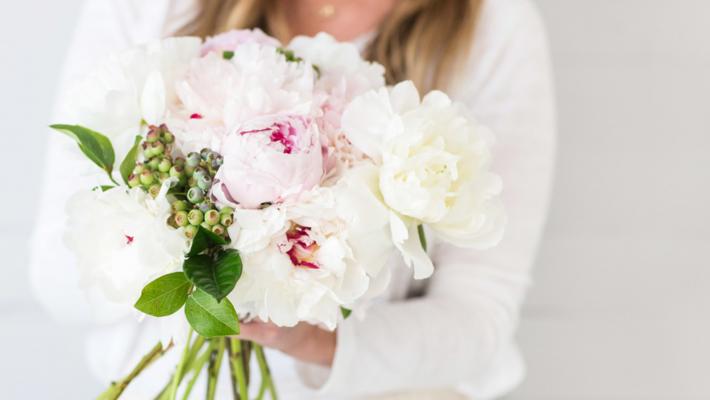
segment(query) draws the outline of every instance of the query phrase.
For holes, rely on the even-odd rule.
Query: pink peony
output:
[[[267,116],[253,120],[225,138],[220,151],[224,158],[224,163],[217,173],[212,191],[213,199],[221,204],[246,208],[256,208],[265,203],[276,203],[310,189],[318,185],[323,175],[323,161],[317,125],[307,118],[302,116]]]
[[[267,35],[257,27],[256,29],[233,30],[208,38],[203,45],[201,49],[202,56],[212,52],[216,52],[221,53],[225,51],[233,51],[242,44],[251,43],[276,47],[282,46],[277,39]]]

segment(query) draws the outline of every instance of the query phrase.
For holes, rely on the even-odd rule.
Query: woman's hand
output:
[[[253,341],[263,346],[281,351],[301,361],[329,367],[332,365],[336,343],[336,334],[306,323],[300,323],[293,327],[279,327],[271,323],[256,321],[240,324],[239,338]]]

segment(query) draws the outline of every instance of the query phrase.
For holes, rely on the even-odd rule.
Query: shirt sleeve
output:
[[[438,243],[431,253],[436,268],[424,297],[374,305],[363,319],[349,318],[337,330],[337,348],[334,362],[325,382],[305,381],[319,386],[322,393],[356,395],[442,388],[453,388],[476,399],[496,397],[512,389],[523,378],[524,370],[514,342],[519,310],[530,279],[530,271],[545,218],[553,166],[555,145],[554,109],[546,35],[537,11],[528,1],[485,1],[468,70],[450,93],[469,106],[476,119],[493,130],[496,135],[493,171],[501,175],[504,183],[503,199],[509,219],[504,238],[498,246],[486,251],[474,251]]]

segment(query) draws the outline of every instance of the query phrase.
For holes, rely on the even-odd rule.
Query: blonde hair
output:
[[[383,64],[386,69],[386,78],[389,83],[410,79],[423,91],[447,88],[467,58],[472,44],[474,30],[482,0],[399,0],[380,26],[378,33],[364,54],[368,59]],[[231,29],[258,28],[282,40],[290,38],[289,28],[277,0],[201,0],[200,11],[194,19],[179,31],[179,35],[211,36]]]

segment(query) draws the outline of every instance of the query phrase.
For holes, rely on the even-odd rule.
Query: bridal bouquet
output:
[[[411,81],[385,87],[383,66],[363,60],[355,46],[338,42],[326,34],[295,38],[287,47],[258,30],[237,30],[203,40],[191,37],[166,39],[114,55],[83,81],[71,98],[72,124],[51,127],[75,140],[83,154],[104,172],[104,184],[77,194],[69,201],[66,243],[75,254],[83,286],[114,304],[134,310],[137,316],[168,320],[165,340],[157,344],[127,376],[112,383],[100,399],[116,399],[142,370],[175,345],[183,355],[158,399],[188,398],[201,372],[206,370],[207,398],[214,398],[220,367],[230,368],[234,398],[277,396],[261,346],[238,339],[240,320],[257,319],[287,327],[303,321],[332,330],[355,308],[360,308],[387,286],[389,256],[399,253],[418,280],[432,275],[433,265],[427,254],[425,232],[459,247],[486,248],[499,242],[505,218],[499,198],[501,180],[490,172],[490,133],[465,115],[464,109],[437,90],[421,98]],[[255,357],[261,377],[258,389],[250,392],[250,358]]]

